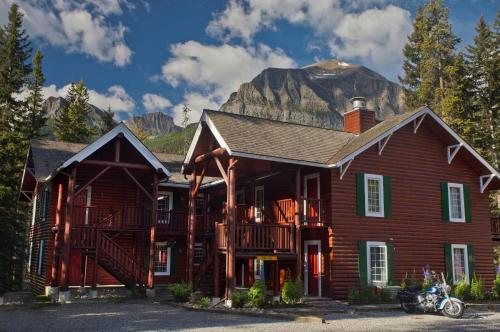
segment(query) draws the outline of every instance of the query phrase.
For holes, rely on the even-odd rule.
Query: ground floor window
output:
[[[38,275],[42,275],[43,271],[44,260],[43,262],[44,257],[45,241],[43,240],[42,239],[39,243],[39,253],[38,260],[37,273]]]
[[[254,261],[254,276],[255,280],[265,280],[264,263],[266,261],[262,260],[256,259]]]
[[[468,282],[468,258],[467,245],[457,244],[452,244],[451,249],[452,247],[452,256],[453,278],[453,283],[458,283],[464,277]]]
[[[167,242],[156,242],[155,245],[154,268],[154,274],[158,276],[166,276],[170,275],[171,255],[171,248],[167,244]]]
[[[196,265],[200,265],[203,259],[203,243],[199,242],[197,242],[195,243],[194,252],[194,264]]]
[[[383,286],[387,284],[388,278],[387,250],[387,245],[383,242],[367,242],[367,260],[368,280],[369,284],[377,286]]]

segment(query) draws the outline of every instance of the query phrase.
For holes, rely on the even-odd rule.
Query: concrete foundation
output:
[[[81,286],[78,288],[78,293],[81,294],[85,294],[86,292],[86,288]]]
[[[47,288],[46,286],[46,295],[50,298],[53,303],[57,302],[59,297],[59,287],[52,287],[48,286]]]
[[[281,300],[281,296],[273,296],[272,298],[272,302],[274,303],[278,302],[278,304]]]
[[[97,289],[93,290],[94,289],[91,289],[88,294],[88,296],[90,299],[94,299],[98,297],[98,293]]]
[[[218,304],[221,300],[220,297],[212,297],[211,300],[211,304],[214,305]]]
[[[67,291],[63,291],[59,292],[59,301],[62,305],[63,304],[70,301],[70,294],[69,290]]]
[[[229,308],[232,308],[232,300],[225,300],[225,306]]]
[[[151,289],[147,288],[146,291],[146,296],[149,298],[151,298],[155,297],[155,289],[153,288]]]

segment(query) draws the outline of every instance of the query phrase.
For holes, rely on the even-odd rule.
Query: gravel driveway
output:
[[[445,331],[473,330],[484,331],[500,331],[500,312],[474,312],[470,310],[466,311],[465,318],[458,320],[449,319],[436,315],[408,315],[401,312],[376,312],[353,314],[334,314],[326,316],[326,323],[303,323],[260,318],[186,311],[182,309],[160,304],[130,301],[121,303],[106,303],[106,302],[71,304],[61,306],[40,308],[18,307],[8,307],[0,308],[0,331],[146,331],[238,331],[242,330],[255,331],[301,331],[420,331],[424,330]]]

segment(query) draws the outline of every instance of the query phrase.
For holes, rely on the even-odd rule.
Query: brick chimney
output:
[[[351,111],[344,113],[344,131],[352,133],[357,135],[371,128],[376,125],[375,118],[375,112],[366,108],[366,99],[363,97],[355,97],[350,100],[353,104],[353,108]]]

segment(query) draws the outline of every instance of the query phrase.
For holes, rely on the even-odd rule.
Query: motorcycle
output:
[[[398,292],[398,297],[401,303],[401,307],[405,312],[410,313],[417,311],[428,312],[442,312],[446,317],[453,318],[461,318],[465,309],[465,304],[460,300],[449,295],[451,288],[446,282],[443,273],[441,273],[441,279],[433,273],[434,284],[427,289],[422,291],[415,289],[409,289]]]

